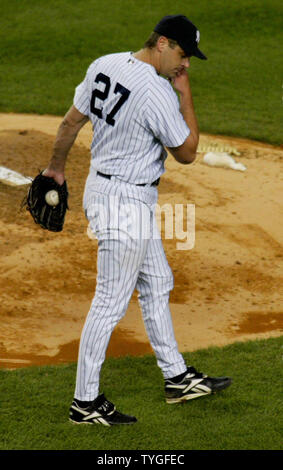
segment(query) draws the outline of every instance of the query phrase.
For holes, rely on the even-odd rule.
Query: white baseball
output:
[[[57,191],[55,190],[51,190],[46,193],[45,198],[46,201],[49,205],[54,206],[58,205],[59,201],[59,196]]]

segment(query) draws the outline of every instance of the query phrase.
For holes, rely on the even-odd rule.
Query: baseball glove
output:
[[[66,181],[64,181],[63,185],[59,185],[53,178],[44,176],[43,176],[41,171],[33,180],[29,189],[26,197],[23,202],[22,207],[26,206],[26,208],[31,214],[35,222],[41,226],[41,227],[50,231],[57,232],[62,231],[66,212],[68,208],[68,190]],[[45,195],[51,191],[54,191],[51,194],[51,198]]]

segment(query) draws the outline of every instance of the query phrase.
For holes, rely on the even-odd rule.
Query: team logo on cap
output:
[[[200,33],[197,29],[196,34],[196,42],[199,43],[200,39]]]

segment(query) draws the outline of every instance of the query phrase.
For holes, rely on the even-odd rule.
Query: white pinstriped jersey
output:
[[[190,131],[179,109],[179,101],[170,83],[165,79],[158,75],[154,67],[133,57],[132,52],[123,52],[100,57],[91,64],[87,71],[85,78],[76,88],[74,99],[74,106],[83,114],[88,116],[93,125],[94,134],[91,149],[91,164],[90,171],[99,171],[106,174],[114,175],[124,181],[136,184],[143,183],[152,183],[164,173],[164,164],[167,154],[164,147],[177,147],[183,144]]]

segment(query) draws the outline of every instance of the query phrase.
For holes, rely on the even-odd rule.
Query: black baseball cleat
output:
[[[186,372],[181,380],[177,382],[175,378],[165,380],[165,396],[167,404],[180,403],[189,400],[215,393],[224,389],[231,385],[232,379],[228,377],[208,377],[208,376],[196,371],[195,367],[188,367]]]
[[[74,399],[70,408],[69,419],[72,422],[78,424],[101,424],[106,426],[110,426],[120,424],[132,424],[138,421],[135,417],[120,413],[121,412],[117,411],[115,405],[110,402],[105,398],[104,394],[100,394],[87,408],[82,408],[78,406],[76,399]]]

